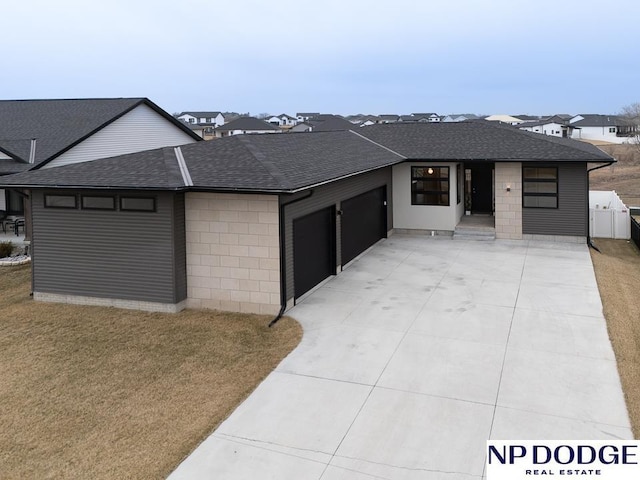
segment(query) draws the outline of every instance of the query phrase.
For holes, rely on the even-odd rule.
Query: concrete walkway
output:
[[[585,245],[524,242],[478,242],[396,235],[380,243],[288,312],[305,327],[303,341],[256,390],[198,449],[179,466],[169,479],[422,480],[483,479],[486,439],[633,439],[588,250]]]

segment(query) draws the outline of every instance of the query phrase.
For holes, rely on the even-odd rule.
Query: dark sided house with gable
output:
[[[0,100],[0,175],[4,175],[43,168],[49,168],[172,145],[179,145],[199,140],[198,136],[166,112],[146,98],[114,98],[110,99],[11,100]],[[23,196],[13,190],[0,190],[0,211],[12,215],[24,215]]]
[[[515,239],[546,238],[586,241],[588,229],[588,162],[605,163],[614,159],[589,144],[521,131],[513,127],[486,122],[404,123],[368,126],[357,130],[280,135],[239,135],[215,141],[158,149],[51,169],[27,172],[2,178],[0,186],[32,190],[33,208],[33,292],[37,300],[101,304],[153,310],[176,311],[186,307],[278,314],[319,283],[333,275],[377,241],[396,231],[451,235],[467,213],[493,218],[496,238]]]

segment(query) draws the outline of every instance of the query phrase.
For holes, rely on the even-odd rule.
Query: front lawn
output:
[[[137,311],[35,302],[30,299],[30,266],[0,268],[0,469],[0,479],[86,478],[97,479],[133,478],[138,479],[165,478],[257,385],[301,340],[301,327],[292,319],[284,318],[271,329],[266,327],[271,317],[186,310],[179,314],[142,313]]]
[[[591,254],[609,333],[615,354],[632,426],[635,438],[640,440],[640,252],[633,242],[623,240],[595,239],[594,243],[600,249],[602,254],[592,250]]]

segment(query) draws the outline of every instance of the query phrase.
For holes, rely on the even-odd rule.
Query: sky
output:
[[[640,101],[640,62],[636,51],[640,44],[640,1],[551,0],[278,0],[274,1],[244,0],[1,0],[0,11],[2,21],[0,99],[147,97],[170,113],[192,110],[249,112],[253,115],[307,112],[347,114],[407,114],[415,112],[495,114],[618,113],[624,106]]]

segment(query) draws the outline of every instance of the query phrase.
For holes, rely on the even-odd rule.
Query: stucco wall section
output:
[[[187,269],[187,307],[193,308],[215,309],[248,313],[277,314],[280,308],[279,228],[278,207],[278,196],[272,195],[201,193],[187,193],[185,197]]]
[[[413,162],[408,162],[393,166],[393,227],[397,230],[415,230],[453,232],[463,213],[463,195],[461,191],[461,203],[457,204],[457,189],[459,185],[457,178],[457,163],[447,162],[433,162],[429,163]],[[411,171],[412,166],[449,167],[449,206],[411,205],[411,188],[412,184]]]
[[[522,239],[522,168],[520,162],[509,162],[505,163],[495,163],[495,226],[496,238],[503,239]],[[506,191],[509,186],[511,191]]]

